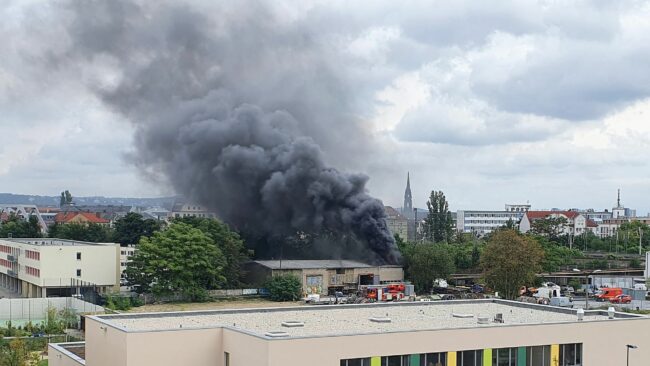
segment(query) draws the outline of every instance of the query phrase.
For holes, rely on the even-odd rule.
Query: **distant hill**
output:
[[[146,198],[130,198],[108,197],[96,196],[94,197],[73,197],[73,201],[77,206],[92,205],[113,205],[142,206],[147,207],[158,206],[170,209],[176,197]],[[25,195],[6,193],[0,193],[0,204],[30,204],[40,206],[59,206],[60,200],[60,196],[49,196]]]

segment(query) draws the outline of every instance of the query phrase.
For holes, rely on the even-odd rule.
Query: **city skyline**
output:
[[[650,165],[645,156],[650,135],[650,103],[645,59],[650,52],[650,7],[644,2],[605,4],[478,4],[458,2],[433,6],[421,2],[395,10],[390,2],[350,3],[337,1],[289,6],[285,1],[266,5],[269,20],[314,42],[301,57],[322,57],[334,81],[332,90],[317,87],[327,101],[314,107],[316,113],[340,105],[343,115],[358,122],[353,129],[343,128],[339,136],[328,133],[327,117],[313,123],[326,127],[305,132],[320,145],[327,162],[345,172],[359,172],[369,175],[368,190],[387,205],[401,206],[406,172],[410,171],[414,206],[423,207],[431,190],[444,190],[452,209],[496,209],[507,203],[531,203],[538,208],[612,208],[617,188],[622,188],[624,204],[645,215],[650,209],[646,193],[650,177]],[[69,50],[59,8],[43,1],[12,2],[0,8],[5,23],[0,29],[0,37],[13,51],[0,61],[0,134],[11,137],[0,146],[0,186],[2,191],[30,194],[55,194],[66,188],[79,195],[163,197],[176,193],[163,178],[137,165],[133,153],[142,141],[134,141],[135,126],[100,100],[92,88],[111,88],[124,74],[110,57],[79,66],[79,75],[70,71],[75,68],[52,68],[45,55],[59,55]],[[195,2],[192,7],[205,13],[224,14],[208,2]],[[258,9],[243,9],[231,4],[225,11],[256,17]]]

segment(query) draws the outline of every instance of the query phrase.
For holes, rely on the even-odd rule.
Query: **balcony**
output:
[[[17,262],[17,257],[13,255],[9,255],[8,253],[7,258],[7,260],[10,262]]]
[[[8,276],[16,278],[18,277],[18,275],[15,271],[11,270],[8,270],[7,273]]]

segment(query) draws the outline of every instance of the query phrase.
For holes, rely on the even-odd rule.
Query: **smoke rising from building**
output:
[[[289,237],[318,237],[325,233],[337,238],[329,254],[351,249],[357,255],[377,262],[394,263],[399,257],[394,240],[387,229],[382,202],[366,194],[366,175],[342,173],[328,164],[354,159],[356,152],[367,144],[366,133],[352,112],[345,77],[337,73],[335,53],[313,37],[302,25],[277,21],[272,12],[255,2],[223,4],[195,9],[170,2],[113,1],[75,1],[68,3],[63,12],[70,46],[66,52],[50,59],[54,67],[80,69],[88,85],[110,107],[124,116],[136,126],[135,147],[131,159],[149,175],[161,177],[179,193],[208,207],[250,239],[269,245]],[[275,252],[259,246],[259,252],[271,255]]]

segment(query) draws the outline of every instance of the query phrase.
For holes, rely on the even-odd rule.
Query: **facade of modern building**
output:
[[[120,254],[119,244],[111,243],[92,243],[76,241],[45,238],[33,239],[0,239],[0,286],[25,297],[71,296],[72,287],[92,286],[93,290],[101,293],[115,290],[119,290],[120,266],[119,260]]]
[[[245,277],[245,282],[254,286],[261,286],[274,276],[288,274],[294,275],[302,280],[304,295],[314,294],[325,295],[330,294],[335,291],[355,291],[360,284],[371,285],[405,280],[402,266],[390,265],[377,266],[350,260],[259,260],[250,262],[244,265]]]
[[[629,350],[629,365],[646,365],[650,357],[649,318],[641,315],[594,310],[586,311],[582,317],[576,310],[492,299],[476,300],[325,306],[306,306],[291,308],[251,309],[145,314],[129,314],[90,316],[86,318],[85,343],[63,344],[49,344],[49,365],[54,366],[139,366],[146,365],[169,366],[185,365],[200,366],[334,366],[542,366],[624,365]],[[628,349],[627,345],[635,345],[636,349]]]
[[[397,210],[389,206],[385,206],[384,208],[386,215],[386,222],[389,229],[392,235],[397,235],[403,240],[408,240],[408,219],[397,211]]]
[[[456,227],[459,232],[470,233],[481,236],[488,234],[496,229],[505,225],[510,221],[516,226],[531,206],[529,204],[521,205],[505,204],[505,211],[491,211],[469,210],[458,210],[456,213]]]

